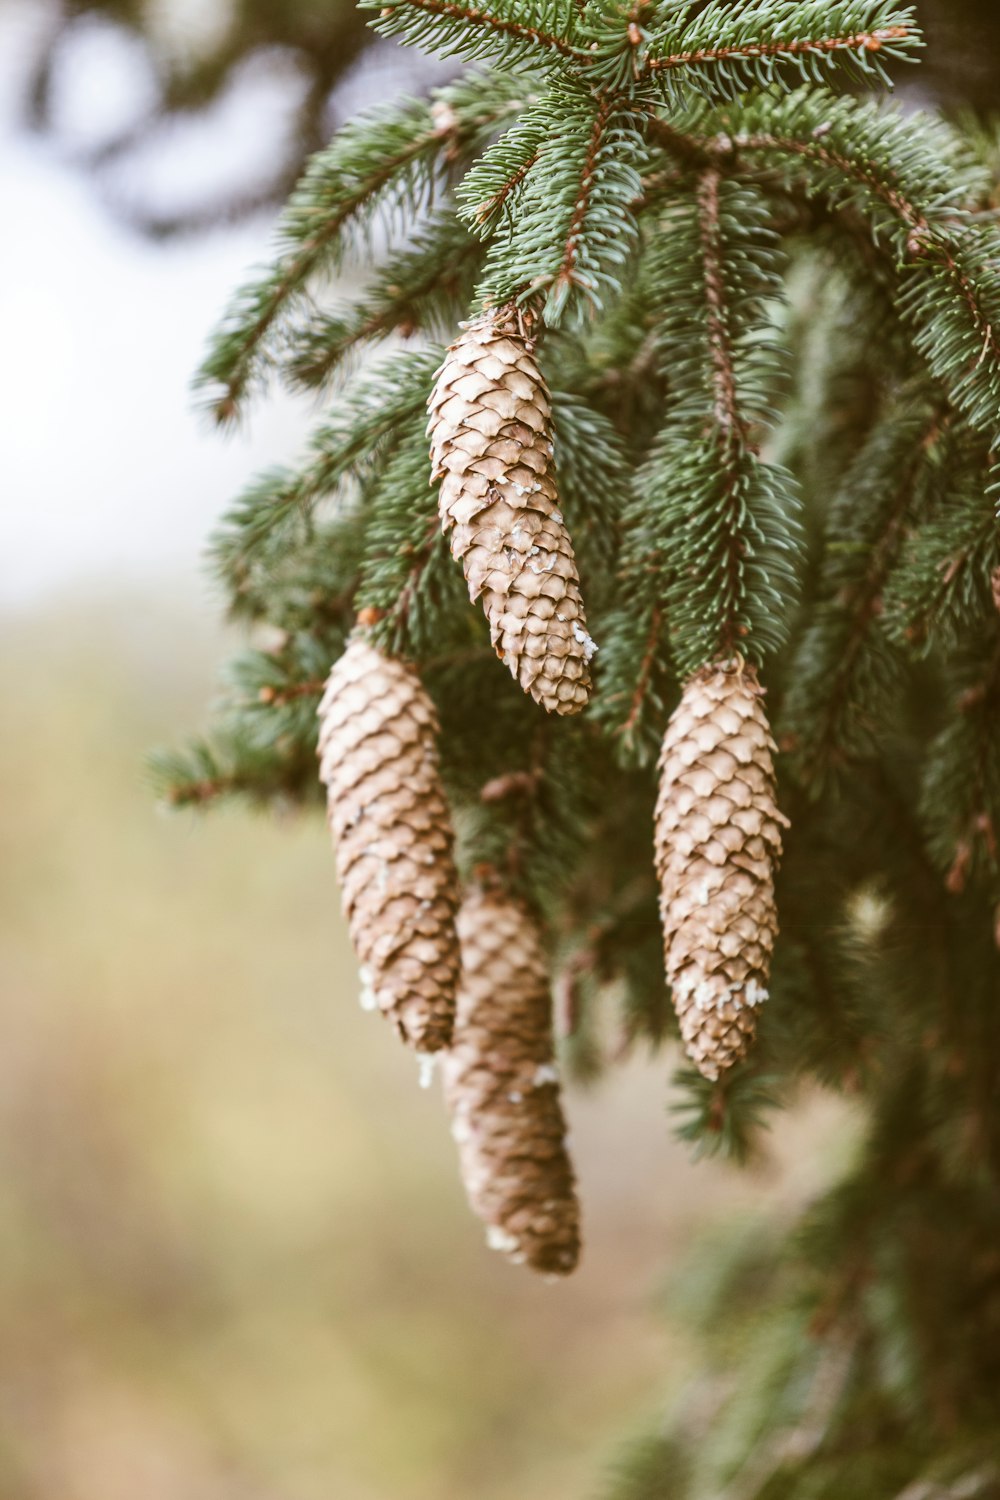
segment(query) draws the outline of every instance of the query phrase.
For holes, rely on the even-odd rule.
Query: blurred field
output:
[[[360,1011],[322,823],[273,823],[231,811],[203,820],[159,815],[142,780],[142,754],[199,724],[221,644],[193,610],[123,596],[5,620],[0,651],[8,707],[0,750],[0,977],[0,1500],[561,1500],[592,1495],[612,1450],[690,1371],[692,1354],[660,1293],[664,1275],[718,1220],[791,1209],[824,1175],[818,1143],[841,1117],[822,1104],[798,1122],[794,1168],[778,1141],[773,1165],[749,1177],[689,1164],[664,1115],[669,1062],[636,1063],[592,1094],[571,1100],[573,1138],[585,1200],[587,1259],[569,1285],[541,1285],[486,1251],[463,1202],[437,1092],[417,1089],[414,1065],[382,1023]]]

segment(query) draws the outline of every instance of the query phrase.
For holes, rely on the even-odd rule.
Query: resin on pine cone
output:
[[[587,631],[573,547],[559,507],[554,473],[550,398],[524,329],[528,314],[509,305],[488,311],[467,324],[448,352],[429,401],[431,449],[434,477],[441,478],[439,512],[455,558],[462,561],[472,600],[481,598],[497,653],[524,689],[550,712],[573,715],[587,705],[591,684],[589,664],[596,648]]]
[[[345,913],[361,968],[364,1003],[390,1017],[403,1039],[424,1054],[448,1046],[452,1034],[459,955],[455,918],[458,900],[451,822],[438,770],[436,711],[413,667],[384,655],[356,633],[330,675],[320,707],[320,773],[328,791],[328,818],[334,838]]]
[[[475,887],[466,895],[457,918],[463,958],[453,1045],[444,1061],[445,1095],[458,1148],[463,1179],[471,1207],[487,1227],[488,1242],[514,1260],[547,1274],[569,1274],[577,1263],[580,1248],[579,1213],[554,1060],[548,969],[536,923],[523,903],[502,892]]]
[[[782,846],[781,828],[788,823],[777,807],[773,756],[776,750],[763,705],[764,695],[753,668],[737,660],[704,668],[689,681],[667,728],[660,757],[654,839],[667,973],[687,1052],[705,1077],[715,1080],[746,1054],[755,1036],[757,1007],[767,999],[771,956],[778,927],[773,881]]]

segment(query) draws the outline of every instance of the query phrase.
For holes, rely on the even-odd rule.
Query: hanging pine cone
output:
[[[462,967],[453,1045],[444,1062],[445,1092],[466,1189],[472,1208],[487,1227],[489,1245],[505,1252],[512,1260],[549,1274],[569,1274],[579,1257],[579,1214],[554,1061],[548,971],[537,927],[524,904],[499,891],[474,888],[466,896],[458,914]]]
[[[524,330],[527,314],[510,305],[488,311],[463,326],[463,332],[449,350],[429,401],[431,450],[435,478],[442,478],[438,509],[455,558],[462,561],[472,600],[481,597],[496,651],[523,688],[550,712],[573,715],[587,704],[591,685],[589,663],[596,648],[587,631],[573,548],[560,511],[554,475],[548,392]]]
[[[381,653],[357,634],[331,672],[319,710],[321,778],[327,786],[329,823],[334,837],[344,905],[365,988],[362,1001],[391,1018],[403,1039],[425,1054],[446,1047],[451,1039],[459,958],[455,919],[458,897],[450,817],[439,777],[435,710],[414,669]]]
[[[667,973],[687,1052],[705,1077],[714,1080],[745,1055],[755,1035],[757,1007],[765,1000],[777,923],[773,878],[782,847],[780,828],[788,824],[776,805],[773,742],[763,704],[763,693],[753,668],[738,661],[705,667],[690,680],[666,730],[659,765],[659,790],[655,818],[656,865],[659,878]]]

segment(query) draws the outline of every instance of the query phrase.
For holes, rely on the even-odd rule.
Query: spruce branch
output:
[[[540,152],[537,147],[493,188],[488,197],[476,202],[471,211],[477,227],[482,231],[492,230],[501,218],[510,213],[512,198],[517,192],[526,177],[538,161]]]
[[[479,238],[486,239],[504,227],[508,235],[512,231],[526,180],[538,161],[545,136],[551,128],[552,96],[547,93],[532,101],[508,130],[489,146],[465,176],[456,191],[461,216]]]
[[[726,296],[721,244],[720,215],[720,191],[721,175],[717,169],[711,168],[702,173],[697,186],[697,202],[707,315],[707,340],[712,373],[714,419],[723,445],[731,440],[742,446],[748,443],[747,429],[738,407],[734,358],[727,323]]]
[[[926,364],[970,424],[992,440],[1000,429],[1000,234],[990,221],[976,222],[970,211],[985,197],[986,181],[980,165],[943,123],[924,119],[916,129],[911,118],[833,98],[817,90],[802,90],[770,108],[753,99],[729,116],[724,147],[737,165],[759,159],[775,170],[781,187],[802,187],[840,212],[850,208],[867,223],[874,242],[890,256],[896,303]],[[797,181],[796,161],[804,173]]]
[[[761,1135],[769,1115],[779,1107],[780,1101],[775,1086],[776,1080],[745,1066],[733,1070],[721,1080],[710,1082],[694,1069],[684,1068],[674,1073],[673,1084],[677,1096],[671,1106],[671,1114],[676,1118],[675,1133],[678,1138],[690,1144],[696,1160],[718,1156],[742,1164],[761,1156]]]
[[[597,178],[598,160],[603,136],[612,108],[611,101],[603,96],[598,102],[585,151],[579,180],[578,193],[564,241],[561,261],[555,274],[549,297],[549,306],[555,315],[579,277],[578,264],[581,258],[583,232],[590,209]]]
[[[395,449],[369,489],[366,499],[366,527],[355,603],[359,611],[368,611],[374,622],[368,635],[385,652],[419,662],[440,656],[473,640],[467,594],[457,570],[453,568],[447,543],[441,532],[426,439],[426,413],[421,406],[397,432]]]
[[[449,207],[434,212],[412,236],[408,248],[399,254],[390,268],[380,272],[367,292],[333,313],[322,313],[314,308],[289,328],[282,365],[289,386],[310,390],[324,387],[338,374],[350,374],[355,366],[351,356],[395,333],[406,340],[421,332],[438,340],[450,332],[454,306],[468,302],[484,251]]]
[[[459,820],[464,870],[498,869],[549,923],[578,1074],[673,1035],[649,845],[656,793],[649,765],[684,681],[721,656],[761,665],[783,729],[782,807],[792,818],[763,1055],[719,1085],[679,1080],[681,1129],[698,1149],[745,1155],[766,1115],[803,1075],[871,1103],[871,1143],[786,1257],[763,1243],[734,1255],[700,1316],[730,1374],[734,1338],[747,1339],[755,1378],[712,1385],[709,1442],[686,1419],[637,1465],[636,1491],[699,1496],[955,1493],[987,1476],[997,1428],[996,1289],[1000,939],[1000,549],[990,490],[1000,485],[1000,252],[993,144],[970,149],[961,130],[814,86],[846,77],[871,82],[920,45],[911,7],[870,0],[485,0],[394,0],[375,23],[384,32],[501,66],[350,126],[318,160],[286,222],[274,265],[250,290],[209,364],[223,418],[269,373],[313,390],[344,373],[351,378],[298,466],[264,475],[227,516],[212,550],[234,612],[264,629],[231,669],[211,738],[162,768],[174,805],[205,805],[231,794],[279,807],[316,800],[315,695],[357,620],[384,651],[417,662],[440,724],[441,771]],[[455,338],[441,409],[459,410],[440,455],[475,482],[453,499],[481,574],[507,608],[509,551],[533,557],[541,606],[530,621],[566,625],[560,582],[522,534],[473,508],[505,485],[512,500],[539,494],[555,457],[560,493],[545,495],[560,529],[565,509],[599,651],[592,708],[576,722],[547,720],[502,673],[439,532],[423,424],[440,350],[398,351],[360,375],[356,355],[386,337]],[[669,870],[702,905],[712,866],[752,874],[755,854],[723,785],[740,740],[692,711],[682,757],[685,839],[705,860]],[[366,243],[377,262],[350,303],[327,303],[326,276]],[[755,939],[720,903],[710,950],[746,962]],[[609,1001],[622,1037],[617,1049],[599,1042]],[[510,311],[465,361],[463,340],[503,314]]]
[[[390,393],[384,370],[377,367],[351,391],[311,438],[305,461],[298,470],[280,469],[265,473],[238,498],[211,539],[209,553],[213,569],[227,590],[234,615],[274,618],[274,606],[304,585],[304,606],[317,609],[316,591],[326,579],[325,600],[339,599],[352,591],[358,561],[355,511],[394,446],[399,427],[423,409],[439,350],[396,356]],[[334,501],[323,526],[316,528],[317,510]],[[309,564],[301,581],[288,572],[305,562]]]
[[[653,547],[646,531],[640,561],[639,548],[626,537],[625,560],[616,581],[630,603],[611,612],[601,624],[603,664],[593,708],[594,718],[610,732],[615,759],[624,766],[648,766],[655,760],[676,688],[676,669],[670,645],[670,623],[663,601],[669,575],[662,549]]]
[[[996,731],[1000,707],[1000,627],[995,620],[982,631],[976,649],[968,651],[956,674],[961,690],[954,700],[953,716],[932,745],[926,763],[922,793],[922,816],[932,856],[943,873],[950,893],[956,896],[983,882],[995,897],[1000,893],[1000,751]]]
[[[769,88],[783,67],[790,67],[816,83],[839,64],[859,76],[889,83],[883,60],[906,58],[922,43],[912,7],[895,8],[872,0],[847,0],[833,4],[812,0],[752,0],[723,8],[714,4],[683,16],[652,32],[641,56],[640,70],[648,72],[669,105],[681,105],[695,93],[713,101],[734,99],[751,87]]]
[[[629,703],[627,716],[621,725],[616,728],[615,733],[624,737],[626,743],[632,740],[650,688],[663,625],[663,610],[658,604],[652,608],[648,632],[640,662],[636,685]]]
[[[649,156],[635,116],[609,95],[596,95],[582,85],[563,81],[553,86],[532,120],[526,121],[520,144],[525,156],[535,156],[534,164],[519,183],[516,220],[508,233],[496,233],[477,293],[484,304],[545,296],[543,316],[546,325],[556,327],[569,311],[577,316],[601,310],[618,290],[624,270],[636,248],[639,230],[631,206],[641,192],[641,173]],[[480,182],[491,178],[475,179],[467,196],[481,201]]]
[[[983,481],[989,460],[979,444],[969,442],[969,435],[960,431],[950,434],[952,441],[944,442],[935,483],[937,495],[930,515],[908,535],[900,562],[889,579],[885,600],[885,626],[894,640],[916,654],[925,655],[936,649],[955,651],[980,631],[996,612],[993,581],[1000,564],[1000,536],[991,500]]]
[[[934,225],[891,179],[885,180],[870,164],[822,144],[759,134],[735,137],[732,145],[741,152],[781,151],[807,159],[857,182],[895,214],[906,233],[905,252],[907,260],[926,260],[945,280],[944,294],[937,294],[923,271],[905,277],[900,290],[900,305],[916,326],[916,342],[935,375],[946,381],[971,421],[987,430],[996,426],[996,399],[1000,386],[1000,289],[995,271],[983,284],[983,271],[1000,258],[1000,237],[970,228],[949,233],[943,224]],[[988,387],[979,375],[985,367],[990,376]],[[957,290],[964,316],[953,295]]]
[[[315,730],[309,747],[284,738],[265,748],[246,739],[237,727],[221,725],[209,740],[194,741],[185,750],[156,753],[149,758],[149,771],[153,786],[166,805],[173,809],[190,808],[202,811],[221,801],[235,798],[259,808],[318,803],[315,769]]]
[[[214,335],[196,381],[218,423],[228,423],[237,416],[247,397],[278,362],[285,323],[317,279],[336,270],[375,216],[418,218],[455,162],[520,103],[510,81],[482,75],[441,90],[428,100],[413,99],[376,107],[346,125],[309,164],[282,217],[276,235],[277,257],[273,265],[237,293]]]
[[[725,179],[714,165],[696,179],[691,200],[679,202],[664,218],[661,237],[651,253],[659,337],[672,397],[666,422],[639,479],[653,509],[663,516],[670,566],[665,595],[677,668],[686,676],[708,661],[737,651],[757,662],[785,638],[789,601],[795,592],[796,528],[794,486],[787,472],[761,461],[757,450],[783,376],[767,305],[781,296],[776,241],[764,202],[754,190]],[[689,290],[693,277],[700,296],[693,302]]]
[[[916,396],[916,410],[907,402],[876,426],[848,472],[828,524],[825,566],[820,578],[821,602],[798,648],[783,723],[785,748],[793,750],[802,778],[815,794],[822,790],[830,773],[859,757],[871,755],[901,671],[883,624],[884,593],[927,481],[929,456],[941,438],[944,415],[939,406],[921,410]]]
[[[554,462],[566,511],[572,518],[574,542],[579,555],[587,597],[598,606],[608,586],[607,569],[617,561],[620,518],[631,500],[632,472],[621,436],[609,418],[585,396],[553,385],[550,391],[552,406]]]
[[[505,68],[520,64],[529,67],[551,66],[559,57],[584,62],[587,54],[572,44],[575,8],[556,0],[497,0],[492,9],[462,4],[455,0],[400,0],[390,5],[380,5],[377,0],[363,0],[362,9],[378,10],[372,26],[383,35],[400,37],[409,43],[444,56],[458,55],[470,60],[489,58]]]

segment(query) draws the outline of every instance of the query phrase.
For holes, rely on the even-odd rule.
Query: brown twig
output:
[[[540,152],[536,150],[529,159],[524,162],[517,168],[492,197],[477,205],[474,211],[477,222],[483,224],[502,209],[504,204],[532,169],[538,160]]]
[[[616,730],[615,734],[627,737],[632,733],[638,720],[650,682],[655,661],[660,632],[662,616],[661,605],[655,605],[652,612],[650,628],[636,686],[630,705],[628,717]]]
[[[556,285],[572,284],[575,279],[575,268],[579,253],[580,234],[588,211],[595,178],[596,161],[607,120],[613,106],[612,96],[602,96],[595,115],[582,172],[573,215],[570,223],[561,264],[554,279]]]
[[[323,680],[307,680],[281,689],[268,686],[262,687],[258,694],[258,702],[270,707],[283,707],[302,698],[322,696],[325,684]]]
[[[726,488],[724,502],[728,507],[734,499],[737,471],[733,458],[743,449],[749,449],[747,428],[738,408],[732,341],[729,328],[725,281],[721,252],[720,201],[721,172],[714,166],[704,170],[699,183],[697,197],[705,293],[708,317],[708,341],[712,372],[714,399],[713,413],[720,451],[724,461],[721,466]],[[730,525],[726,534],[726,597],[729,602],[726,621],[719,640],[719,651],[727,655],[735,649],[743,632],[732,614],[732,603],[739,595],[742,543]]]
[[[714,404],[714,418],[719,428],[726,437],[743,441],[746,436],[745,426],[738,411],[732,346],[726,313],[726,294],[720,247],[720,195],[721,173],[712,166],[701,175],[697,195],[705,290],[708,314],[708,340],[713,372]]]

